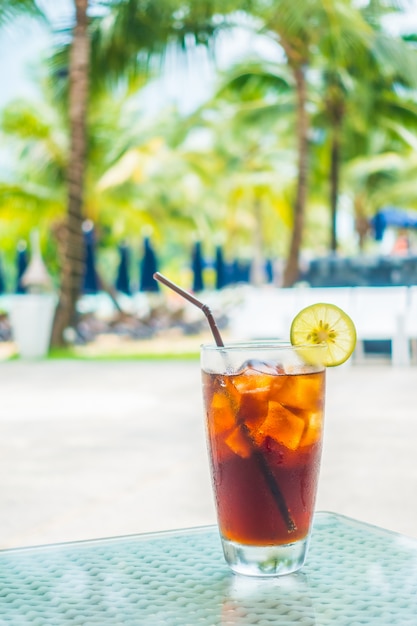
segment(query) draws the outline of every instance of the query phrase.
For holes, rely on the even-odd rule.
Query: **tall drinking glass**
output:
[[[317,356],[322,346],[304,348],[277,342],[242,343],[223,346],[203,345],[201,351],[203,392],[206,415],[208,447],[220,535],[226,561],[235,572],[255,576],[275,576],[290,573],[301,568],[306,559],[314,509],[321,454],[325,383],[325,369]]]

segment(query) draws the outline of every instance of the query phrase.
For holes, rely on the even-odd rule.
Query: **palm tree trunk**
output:
[[[80,293],[84,267],[84,250],[82,229],[83,213],[84,179],[86,160],[86,118],[88,98],[90,48],[88,32],[88,20],[87,16],[88,0],[75,0],[76,14],[76,22],[70,54],[69,73],[69,96],[70,150],[67,174],[68,194],[67,214],[64,234],[60,300],[55,318],[52,336],[52,345],[65,345],[64,332],[67,327],[75,324],[76,316],[76,305]]]
[[[297,131],[298,153],[298,174],[296,194],[293,216],[294,216],[293,227],[289,251],[283,277],[283,287],[290,287],[297,281],[299,274],[299,261],[303,232],[306,200],[307,196],[308,162],[308,139],[309,121],[306,107],[307,93],[307,89],[304,68],[301,63],[290,63],[293,71],[296,85],[297,109]]]
[[[263,239],[262,208],[260,198],[255,198],[253,205],[254,222],[253,239],[253,257],[250,280],[251,284],[258,286],[264,285],[266,281],[265,270],[264,243]]]
[[[340,154],[339,129],[335,128],[333,136],[331,150],[330,177],[330,198],[331,220],[331,234],[330,248],[333,253],[337,252],[338,245],[337,236],[337,207],[339,191]]]
[[[363,255],[366,240],[369,230],[369,221],[366,216],[366,206],[362,195],[357,195],[354,199],[355,227],[356,231],[358,235],[358,243],[359,253]]]

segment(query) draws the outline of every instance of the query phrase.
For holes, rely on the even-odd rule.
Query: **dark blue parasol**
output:
[[[390,226],[400,228],[417,228],[417,212],[406,211],[392,206],[387,206],[380,210],[370,221],[374,231],[375,240],[380,242],[383,238],[385,229]]]
[[[16,285],[15,292],[18,294],[22,294],[26,293],[26,289],[22,283],[22,277],[28,265],[27,247],[25,242],[21,241],[23,242],[19,242],[17,249],[16,261],[17,271]]]
[[[226,286],[228,282],[227,279],[227,269],[224,258],[223,251],[221,246],[217,246],[215,256],[215,288],[219,290]]]
[[[274,279],[274,273],[273,264],[272,260],[268,258],[265,262],[265,270],[266,280],[268,283],[272,283]]]
[[[4,294],[6,290],[5,277],[4,278],[3,264],[1,258],[0,259],[0,294]]]
[[[192,267],[193,277],[192,292],[198,292],[204,290],[204,281],[203,277],[204,261],[203,259],[201,242],[198,241],[194,244],[192,252]]]
[[[233,283],[249,283],[250,281],[251,262],[240,259],[235,259],[232,264],[232,271]]]
[[[84,271],[82,287],[82,292],[85,294],[94,295],[98,293],[99,289],[99,282],[96,267],[95,235],[93,225],[88,221],[83,227],[84,241]]]
[[[115,285],[116,290],[127,295],[131,295],[130,278],[130,251],[127,245],[123,244],[118,247],[120,257]]]
[[[149,238],[147,236],[144,240],[144,249],[143,256],[140,262],[140,291],[147,292],[159,292],[159,283],[153,278],[153,274],[158,271],[158,265],[155,251],[154,250]]]

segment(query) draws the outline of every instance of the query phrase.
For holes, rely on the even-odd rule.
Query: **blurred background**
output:
[[[2,91],[0,98],[1,157],[0,184],[0,292],[7,294],[28,290],[20,280],[34,251],[30,233],[36,228],[41,253],[54,289],[61,295],[52,344],[62,346],[75,336],[68,331],[91,304],[79,303],[80,296],[106,293],[115,311],[139,312],[140,304],[131,305],[135,294],[158,289],[148,277],[155,267],[195,291],[247,283],[283,286],[410,285],[417,282],[416,138],[417,118],[416,8],[414,2],[334,2],[330,11],[319,2],[201,2],[170,0],[155,2],[112,1],[2,1],[0,14]]]
[[[198,346],[209,335],[202,313],[156,283],[151,276],[159,270],[209,303],[224,335],[285,333],[292,314],[323,289],[336,289],[347,311],[354,298],[357,327],[366,322],[361,353],[373,358],[329,374],[329,435],[319,505],[411,534],[415,528],[415,506],[410,495],[417,489],[413,444],[417,345],[417,7],[414,0],[173,0],[0,0],[0,354],[3,385],[0,492],[5,515],[0,530],[1,547],[213,522],[199,393]],[[368,288],[383,290],[382,299],[366,294]],[[391,357],[405,367],[388,369]],[[29,330],[36,341],[27,347]]]

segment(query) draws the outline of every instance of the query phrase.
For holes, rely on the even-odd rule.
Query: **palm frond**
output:
[[[18,16],[26,16],[35,17],[39,19],[46,20],[44,13],[40,9],[35,0],[0,0],[0,27],[9,27]]]

